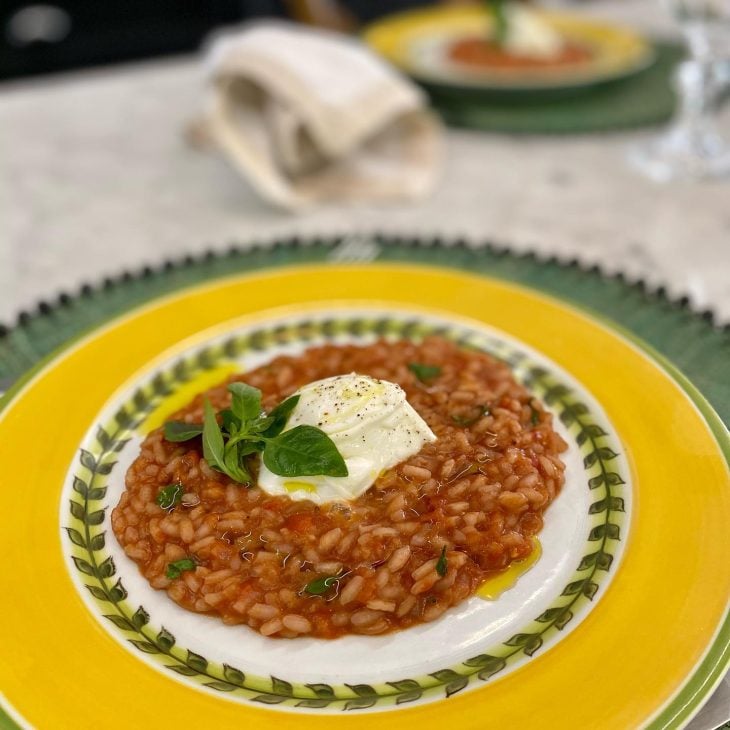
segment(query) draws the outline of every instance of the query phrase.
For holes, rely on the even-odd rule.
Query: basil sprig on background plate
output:
[[[245,484],[253,484],[253,479],[246,462],[248,457],[260,452],[264,463],[271,472],[281,476],[292,477],[321,475],[339,477],[348,475],[348,470],[343,458],[330,438],[320,429],[306,424],[284,431],[289,416],[299,401],[299,394],[288,398],[266,415],[261,408],[261,390],[244,383],[237,382],[229,385],[228,390],[232,394],[231,407],[219,412],[220,424],[209,401],[204,399],[204,424],[192,424],[176,421],[168,421],[164,427],[164,434],[167,441],[180,442],[202,436],[204,458],[211,467],[227,475],[235,481]]]
[[[509,31],[508,20],[506,5],[506,0],[485,0],[485,4],[487,12],[491,13],[493,20],[492,40],[496,46],[504,46]]]

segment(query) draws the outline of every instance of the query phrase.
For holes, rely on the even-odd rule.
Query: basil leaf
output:
[[[262,416],[247,424],[247,433],[250,435],[260,434],[267,430],[273,424],[273,419],[269,416]]]
[[[204,457],[210,466],[221,471],[225,471],[224,442],[222,434],[211,405],[207,397],[204,401],[204,425],[202,437]]]
[[[447,569],[446,546],[443,546],[440,556],[436,564],[436,571],[440,577],[446,577]]]
[[[530,420],[533,427],[538,425],[540,422],[540,413],[530,402]]]
[[[239,421],[241,425],[258,417],[261,412],[261,390],[242,382],[235,382],[228,385],[228,390],[232,395],[231,410],[234,415]]]
[[[264,450],[265,446],[264,441],[249,441],[247,442],[242,442],[238,444],[238,453],[240,459],[248,455],[256,453]]]
[[[273,473],[283,476],[348,476],[347,466],[332,440],[319,429],[312,426],[300,426],[287,432],[283,431],[289,416],[299,401],[299,395],[289,397],[264,417],[261,412],[261,391],[245,383],[231,383],[228,388],[232,395],[231,407],[220,412],[222,426],[218,424],[216,415],[208,399],[204,399],[204,423],[194,424],[191,430],[188,425],[175,422],[170,431],[175,435],[191,432],[190,437],[202,433],[203,455],[210,467],[220,471],[239,483],[251,484],[253,479],[244,461],[246,456],[262,451],[264,462]],[[163,504],[174,504],[166,495]]]
[[[194,438],[200,435],[203,431],[203,424],[189,423],[178,421],[169,421],[164,424],[164,437],[167,441],[174,442],[183,442]]]
[[[225,469],[226,474],[236,481],[243,483],[252,483],[251,475],[243,464],[240,452],[238,446],[234,445],[233,447],[225,449],[224,457]]]
[[[418,363],[408,363],[407,367],[416,377],[416,378],[422,382],[426,382],[439,376],[443,369],[439,366],[430,365]]]
[[[222,430],[232,433],[236,432],[240,424],[238,419],[230,409],[225,409],[219,412],[221,419],[221,426]]]
[[[178,482],[164,487],[160,490],[156,498],[156,502],[162,509],[169,509],[181,502],[183,491],[183,485]]]
[[[169,579],[177,579],[185,571],[195,570],[196,566],[195,561],[189,558],[185,558],[169,563],[167,567],[166,576]]]
[[[310,582],[305,586],[304,591],[310,595],[322,595],[328,591],[330,587],[336,583],[339,579],[339,576],[328,576],[316,579]]]
[[[306,425],[300,425],[267,441],[263,454],[263,460],[268,469],[275,474],[290,477],[319,475],[339,477],[348,475],[348,470],[343,458],[330,438],[318,428]]]
[[[267,438],[272,438],[279,435],[283,430],[291,413],[298,403],[301,396],[297,394],[286,399],[273,409],[267,416],[267,420],[270,420],[270,424],[261,434]]]

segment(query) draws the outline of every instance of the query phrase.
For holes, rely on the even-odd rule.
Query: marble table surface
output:
[[[186,57],[0,85],[0,322],[12,323],[19,312],[62,291],[74,292],[82,283],[188,254],[292,234],[382,232],[470,237],[599,265],[609,272],[621,270],[679,296],[686,294],[697,309],[713,308],[720,323],[730,323],[730,182],[658,185],[639,177],[625,162],[626,145],[648,136],[652,131],[565,137],[524,137],[451,130],[447,133],[443,175],[432,197],[414,205],[325,207],[295,216],[264,205],[223,160],[189,146],[182,132],[202,105],[203,74],[198,57]],[[730,681],[726,679],[722,691],[690,726],[702,730],[730,716]],[[642,6],[637,23],[660,22],[644,3],[623,3],[623,8]],[[603,5],[610,15],[619,4]]]

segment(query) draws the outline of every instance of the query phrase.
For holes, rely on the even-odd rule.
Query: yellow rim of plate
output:
[[[706,421],[675,380],[627,340],[570,307],[521,287],[467,274],[420,266],[374,264],[366,266],[298,266],[218,281],[160,299],[107,325],[59,355],[19,390],[0,414],[0,455],[5,466],[0,532],[3,536],[4,619],[0,631],[4,660],[0,667],[0,688],[13,708],[33,726],[48,728],[64,725],[118,727],[140,726],[152,718],[159,727],[239,727],[243,720],[258,728],[320,728],[323,722],[356,729],[372,726],[370,714],[298,716],[211,697],[157,671],[120,647],[85,608],[68,575],[61,552],[58,494],[82,436],[116,388],[166,349],[205,329],[248,314],[257,319],[268,309],[335,300],[384,300],[403,307],[414,305],[479,320],[506,331],[551,358],[585,386],[602,405],[626,447],[636,487],[634,514],[625,556],[607,592],[587,618],[559,644],[507,676],[468,693],[433,704],[379,714],[376,722],[383,728],[444,727],[456,719],[463,728],[524,727],[538,720],[542,727],[636,728],[659,716],[653,727],[675,726],[689,679],[714,641],[726,615],[730,583],[730,496],[728,464]]]
[[[624,75],[645,66],[653,55],[650,44],[643,38],[629,29],[567,13],[540,11],[540,16],[568,39],[591,47],[595,55],[592,60],[575,67],[499,71],[485,70],[464,71],[463,77],[459,75],[458,82],[479,88],[480,82],[487,86],[533,86],[592,82]],[[477,34],[487,32],[492,24],[491,16],[478,6],[448,6],[406,12],[387,17],[370,25],[363,34],[365,42],[388,60],[415,77],[446,83],[457,82],[457,73],[450,68],[449,76],[436,75],[414,62],[411,53],[413,44],[424,39]]]

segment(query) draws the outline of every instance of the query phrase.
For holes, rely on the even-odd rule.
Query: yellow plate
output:
[[[728,665],[730,572],[730,488],[728,432],[702,397],[677,374],[616,331],[561,303],[517,286],[457,272],[417,266],[374,264],[366,266],[301,266],[239,276],[176,293],[121,317],[59,353],[5,400],[0,415],[0,455],[3,465],[2,553],[3,619],[0,639],[3,649],[0,683],[8,713],[36,727],[193,727],[320,728],[322,724],[350,728],[440,728],[458,723],[463,728],[511,727],[582,728],[676,727],[695,712]],[[433,308],[499,328],[548,357],[596,396],[625,446],[634,486],[631,534],[617,573],[602,599],[575,630],[545,653],[539,653],[511,673],[450,699],[378,714],[293,715],[200,692],[160,672],[121,647],[88,611],[73,583],[64,559],[60,531],[59,491],[84,435],[115,391],[164,351],[209,328],[240,317],[260,318],[266,310],[335,300],[390,301],[396,306]]]
[[[451,42],[463,37],[488,36],[492,23],[491,15],[478,6],[447,6],[407,12],[387,17],[374,23],[365,30],[364,39],[375,51],[418,80],[428,83],[476,90],[525,91],[577,88],[614,80],[631,75],[648,66],[654,60],[654,51],[647,41],[629,29],[584,18],[575,14],[539,11],[540,16],[567,40],[590,49],[593,58],[581,63],[538,69],[477,69],[449,60],[446,52]]]

